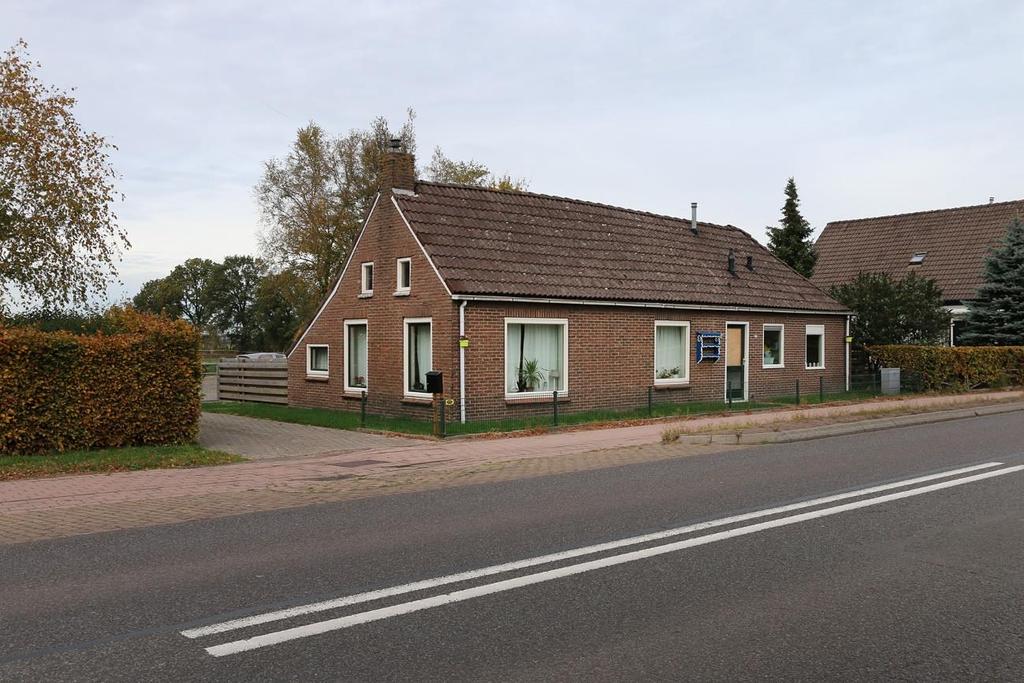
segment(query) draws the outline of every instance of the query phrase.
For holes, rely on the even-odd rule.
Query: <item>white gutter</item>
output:
[[[834,316],[849,315],[848,311],[843,310],[835,311],[829,311],[798,309],[780,309],[715,305],[677,304],[653,302],[619,301],[576,299],[543,298],[487,295],[471,295],[453,294],[451,299],[459,301],[502,302],[538,304],[583,305],[635,308],[647,308],[710,311],[725,311],[751,313],[780,313],[810,315],[827,315]]]
[[[847,315],[846,320],[844,344],[845,344],[846,355],[845,362],[845,381],[846,391],[849,392],[851,387],[851,343],[847,340],[850,335],[850,316]]]
[[[465,386],[465,348],[462,344],[462,340],[465,336],[465,311],[468,301],[463,301],[459,307],[459,335],[460,339],[459,354],[460,386],[460,421],[463,425],[466,421]]]

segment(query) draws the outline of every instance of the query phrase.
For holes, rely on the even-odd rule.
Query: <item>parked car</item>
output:
[[[285,354],[277,352],[258,352],[254,353],[241,354],[236,357],[237,360],[244,361],[259,361],[263,362],[268,361],[286,360],[287,356]]]

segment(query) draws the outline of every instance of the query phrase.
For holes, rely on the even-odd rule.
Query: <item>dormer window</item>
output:
[[[373,293],[373,272],[374,264],[371,262],[361,263],[361,296],[371,296]]]
[[[911,256],[909,264],[912,266],[919,265],[923,263],[926,256],[928,252],[916,252]]]

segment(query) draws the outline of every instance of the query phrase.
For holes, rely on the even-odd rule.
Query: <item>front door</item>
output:
[[[746,391],[745,382],[746,368],[747,326],[740,324],[729,324],[727,328],[726,351],[726,398],[735,401],[742,401],[746,399]]]

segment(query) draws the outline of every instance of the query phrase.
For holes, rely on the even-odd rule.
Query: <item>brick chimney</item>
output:
[[[385,193],[392,189],[405,190],[411,192],[415,191],[416,176],[414,154],[402,151],[401,139],[392,138],[389,143],[388,149],[385,154],[381,177],[381,191]]]

